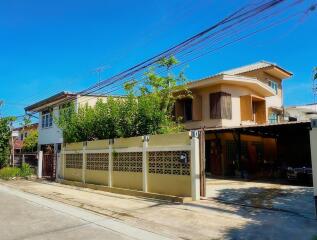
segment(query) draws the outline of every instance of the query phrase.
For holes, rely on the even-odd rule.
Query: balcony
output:
[[[240,100],[241,122],[245,122],[258,124],[262,124],[267,123],[266,108],[266,104],[265,99],[254,95],[245,95],[247,96],[242,96],[241,95]]]

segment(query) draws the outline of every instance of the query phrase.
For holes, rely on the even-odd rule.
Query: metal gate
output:
[[[55,154],[43,154],[42,171],[42,177],[47,179],[50,180],[55,180],[56,176],[56,163],[57,155]]]

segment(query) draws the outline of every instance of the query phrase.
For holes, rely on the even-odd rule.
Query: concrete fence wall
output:
[[[74,143],[64,145],[62,149],[60,168],[58,172],[59,178],[73,181],[103,185],[116,188],[121,188],[146,192],[183,197],[192,197],[193,201],[200,199],[199,164],[199,146],[198,135],[196,131],[175,134],[151,135],[141,137],[123,138],[108,140],[102,140]]]

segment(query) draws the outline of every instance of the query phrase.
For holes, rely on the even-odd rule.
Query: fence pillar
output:
[[[149,137],[150,136],[146,135],[142,137],[143,142],[142,157],[142,168],[143,182],[142,187],[143,185],[143,190],[144,192],[148,192],[148,159],[147,155],[148,155],[147,151],[148,145]]]
[[[112,144],[114,143],[114,139],[109,139],[109,151],[108,162],[109,160],[108,165],[108,187],[112,187],[113,186],[112,181],[113,164],[113,146]]]
[[[61,155],[62,157],[61,153],[56,153],[56,181],[60,179],[61,177],[60,178],[61,170],[61,165],[62,167],[61,160]]]
[[[22,164],[26,163],[25,162],[25,156],[26,155],[22,154]]]
[[[317,118],[316,120],[312,120],[312,125],[311,123],[312,129],[310,132],[310,143],[311,155],[312,167],[313,179],[314,193],[315,209],[316,219],[317,217],[317,147],[316,149],[317,142]]]
[[[64,179],[65,173],[65,167],[66,163],[65,158],[66,160],[65,154],[65,150],[64,150],[66,146],[66,145],[64,142],[61,150],[61,156],[60,161],[61,159],[61,163],[62,171],[61,169],[62,175],[62,177],[60,178]]]
[[[43,156],[43,151],[39,151],[38,156],[38,163],[37,172],[37,176],[38,178],[42,178],[42,172]]]
[[[198,200],[200,200],[200,183],[199,158],[199,132],[197,131],[191,131],[191,184],[192,182],[191,187],[192,199],[193,201]]]
[[[82,171],[82,182],[85,183],[85,175],[86,167],[87,157],[86,150],[87,142],[83,142],[83,151],[82,155],[83,153],[82,160],[83,158]]]

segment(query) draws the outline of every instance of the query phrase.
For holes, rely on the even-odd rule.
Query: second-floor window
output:
[[[272,80],[270,80],[269,79],[268,84],[275,92],[276,95],[278,92],[278,83]]]
[[[41,124],[42,128],[47,128],[52,127],[53,121],[53,119],[52,112],[48,110],[47,111],[43,111],[42,113]]]
[[[232,105],[231,94],[223,92],[218,92],[214,93],[211,93],[209,97],[210,97],[210,118],[213,119],[232,119]]]
[[[274,112],[271,112],[269,115],[269,120],[268,118],[269,122],[269,123],[274,124],[274,123],[278,123],[278,114]]]

